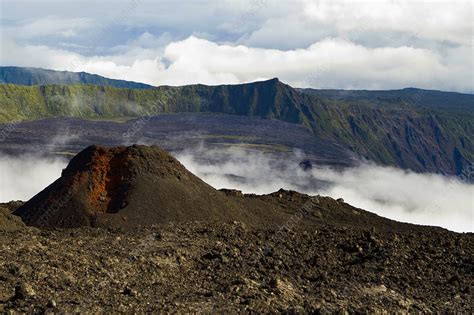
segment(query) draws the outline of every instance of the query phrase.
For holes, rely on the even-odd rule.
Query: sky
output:
[[[58,70],[84,71],[112,78],[138,81],[154,85],[215,84],[234,84],[278,77],[282,81],[296,87],[363,89],[393,89],[410,87],[474,93],[473,1],[420,1],[386,0],[375,1],[321,0],[255,0],[225,1],[197,0],[193,1],[147,0],[60,1],[56,0],[0,0],[1,51],[0,65],[41,67]]]

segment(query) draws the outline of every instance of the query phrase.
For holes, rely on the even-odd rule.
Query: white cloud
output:
[[[55,16],[45,16],[47,17],[36,19],[30,19],[19,21],[13,26],[7,27],[2,31],[10,34],[15,32],[15,37],[24,39],[27,38],[34,38],[40,36],[50,36],[69,37],[76,36],[80,32],[95,26],[92,20],[88,18],[72,18],[68,19]]]
[[[294,0],[290,1],[268,0],[242,0],[230,1],[209,0],[174,2],[166,0],[156,1],[149,0],[97,1],[87,0],[79,2],[60,3],[56,1],[2,1],[3,19],[14,22],[13,27],[19,28],[17,32],[7,32],[12,36],[22,36],[21,32],[53,35],[89,26],[118,24],[132,29],[151,30],[175,34],[182,38],[198,34],[208,34],[205,38],[221,43],[229,39],[229,35],[240,35],[249,40],[240,43],[252,46],[285,49],[303,48],[329,35],[343,38],[352,33],[357,33],[361,37],[366,37],[366,32],[402,32],[423,39],[452,42],[463,45],[472,45],[472,0],[433,1],[387,0]],[[117,32],[112,36],[119,37],[123,34]]]
[[[66,162],[62,160],[43,158],[36,156],[18,156],[14,157],[4,156],[0,156],[0,172],[2,175],[0,178],[0,202],[7,202],[13,200],[21,200],[25,201],[32,197],[50,184],[55,180],[60,177],[62,169],[66,166]]]
[[[69,11],[56,5],[50,16],[33,19],[24,16],[38,16],[26,5],[25,13],[10,3],[7,11],[19,16],[19,21],[2,28],[2,48],[1,63],[5,65],[39,66],[61,70],[87,71],[115,78],[139,81],[155,85],[168,84],[176,85],[196,83],[215,84],[248,82],[256,79],[278,77],[289,84],[300,87],[385,89],[412,86],[424,88],[472,92],[474,88],[472,47],[472,5],[470,1],[426,1],[418,2],[397,0],[375,1],[328,1],[300,0],[289,2],[250,0],[234,3],[208,1],[179,3],[179,14],[174,3],[142,1],[126,18],[114,19],[127,4],[126,0],[115,7],[109,2],[91,5],[88,11],[75,7],[78,16],[71,16]],[[55,42],[27,38],[56,33],[63,40]],[[98,31],[86,29],[92,25],[101,25]],[[89,33],[93,40],[85,40]],[[61,11],[66,17],[58,18]]]
[[[0,58],[2,65],[27,66],[48,68],[58,70],[66,70],[72,61],[80,57],[79,55],[68,51],[67,50],[55,49],[45,46],[37,45],[24,45],[18,44],[6,36],[2,36],[2,44],[0,48]]]
[[[87,57],[61,50],[54,50],[41,46],[20,46],[7,39],[2,49],[2,62],[8,64],[41,66],[55,69],[91,72],[114,78],[139,81],[156,85],[178,85],[198,83],[213,84],[248,82],[256,79],[277,77],[293,86],[302,87],[337,88],[368,88],[372,89],[399,88],[410,86],[446,90],[473,91],[472,60],[469,59],[471,51],[465,48],[450,48],[444,56],[430,50],[403,46],[399,47],[368,48],[348,41],[329,38],[313,44],[306,49],[284,50],[257,48],[220,44],[194,37],[190,37],[184,40],[170,43],[163,48],[142,47],[134,42],[119,48],[122,53],[106,56],[97,56]],[[137,43],[141,42],[144,37],[153,42],[161,42],[148,33],[138,38]]]
[[[305,0],[303,11],[308,20],[323,26],[332,26],[341,34],[348,33],[352,31],[362,32],[375,30],[379,32],[396,31],[409,33],[421,38],[444,41],[450,41],[463,45],[470,45],[472,40],[472,2],[467,0],[449,1],[413,1],[409,0],[345,1],[319,1]]]

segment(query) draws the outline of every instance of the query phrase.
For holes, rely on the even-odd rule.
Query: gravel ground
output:
[[[209,312],[317,312],[321,313],[344,312],[454,312],[471,313],[474,275],[474,234],[459,234],[436,228],[427,228],[393,232],[389,231],[320,224],[310,228],[295,226],[278,229],[261,229],[247,226],[239,222],[218,223],[186,222],[131,230],[88,228],[45,230],[26,228],[15,231],[0,231],[0,312],[7,313],[12,310],[22,312]]]

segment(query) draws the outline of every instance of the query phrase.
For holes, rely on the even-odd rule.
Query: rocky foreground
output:
[[[356,228],[338,227],[323,224],[310,229],[289,225],[281,229],[262,229],[250,228],[238,222],[216,224],[194,222],[159,226],[134,230],[84,228],[40,231],[35,227],[0,233],[0,310],[6,313],[11,310],[23,312],[117,312],[154,312],[158,311],[189,312],[242,311],[275,312],[315,312],[326,313],[339,311],[360,312],[390,311],[455,312],[471,313],[472,306],[474,261],[473,256],[474,238],[472,234],[458,234],[438,229],[423,229],[418,232],[388,232]]]

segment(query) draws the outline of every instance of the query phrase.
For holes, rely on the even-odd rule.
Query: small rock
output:
[[[336,201],[340,203],[344,203],[344,199],[342,198],[338,198]]]
[[[131,296],[133,297],[137,296],[138,292],[135,290],[129,287],[125,287],[125,288],[122,293],[125,295]]]
[[[47,307],[52,308],[56,308],[57,306],[57,305],[56,301],[52,300],[49,300],[47,304]]]
[[[157,240],[162,240],[163,238],[163,236],[161,232],[156,232],[154,235],[154,239]]]
[[[24,300],[30,298],[34,297],[36,294],[36,293],[32,287],[32,286],[27,283],[19,283],[15,288],[15,294],[14,299]]]
[[[269,283],[272,288],[278,288],[281,284],[282,283],[281,279],[277,278],[273,278],[270,282],[271,283]]]
[[[456,274],[452,276],[452,278],[451,276],[447,282],[448,284],[452,285],[457,283],[461,281],[460,277]]]
[[[25,271],[23,267],[21,266],[15,265],[11,265],[8,270],[10,274],[11,274],[17,277],[22,277],[20,276],[24,275],[24,271]]]
[[[319,280],[322,281],[326,281],[328,280],[328,276],[327,272],[323,271],[319,274]]]
[[[186,260],[186,258],[182,255],[178,255],[176,259],[178,260],[176,261],[180,264],[183,264]]]
[[[201,258],[209,260],[212,260],[217,259],[222,257],[222,255],[218,252],[214,250],[211,250],[211,251],[203,255]]]
[[[238,221],[233,221],[233,225],[234,225],[241,229],[245,230],[247,228],[246,224],[242,223],[244,222]]]
[[[107,200],[107,196],[106,193],[102,193],[99,197],[99,201],[104,202]]]

